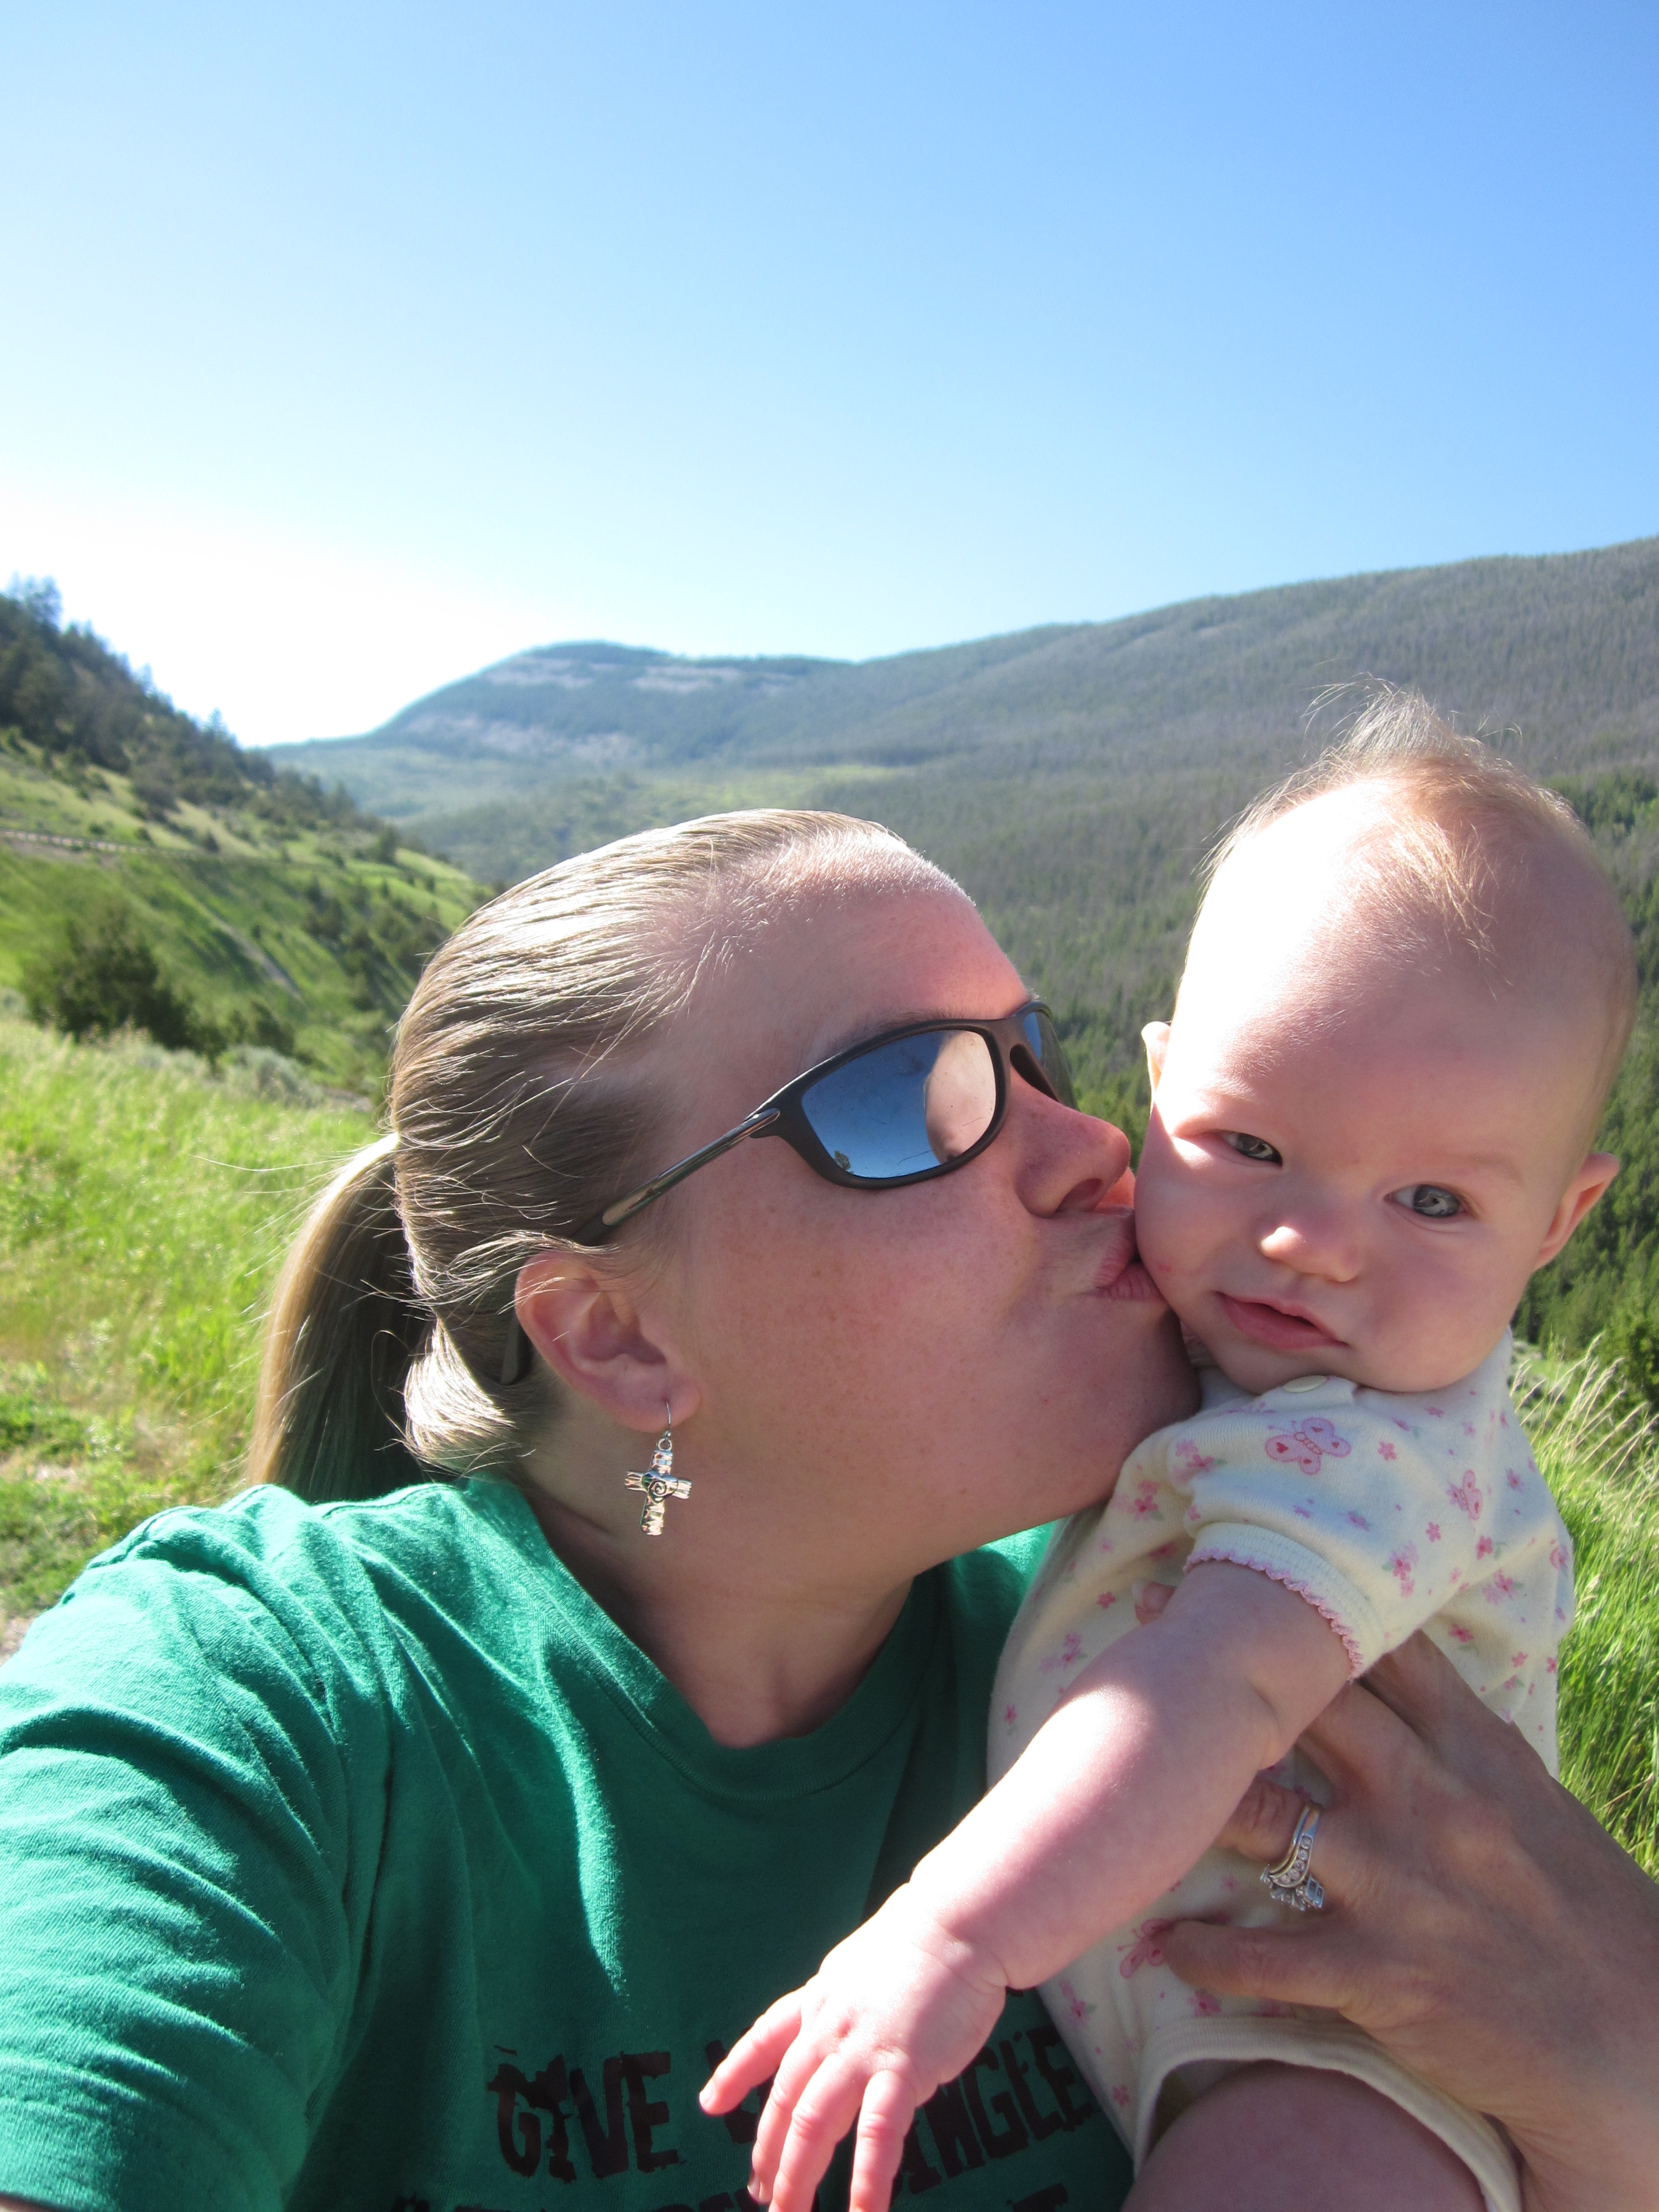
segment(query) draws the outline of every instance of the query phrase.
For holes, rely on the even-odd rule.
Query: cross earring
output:
[[[645,1502],[641,1518],[641,1531],[648,1536],[659,1536],[664,1531],[665,1507],[668,1499],[689,1498],[691,1487],[690,1480],[672,1476],[672,1407],[665,1403],[667,1425],[655,1448],[649,1472],[629,1472],[624,1477],[624,1487],[644,1494]]]

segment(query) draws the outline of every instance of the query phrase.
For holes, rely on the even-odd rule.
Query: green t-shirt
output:
[[[847,1705],[812,1735],[740,1751],[723,1747],[558,1562],[514,1489],[478,1481],[314,1510],[276,1488],[155,1519],[93,1565],[0,1676],[0,2190],[82,2212],[305,2208],[307,2212],[740,2212],[757,2100],[725,2121],[702,2117],[695,2099],[712,2059],[887,1893],[981,1792],[990,1679],[1038,1541],[1019,1538],[921,1577],[890,1638]],[[1014,1996],[976,2064],[937,2094],[911,2133],[899,2197],[932,2193],[936,2212],[1106,2212],[1128,2185],[1122,2154],[1033,1996]],[[845,2150],[823,2202],[845,2202]]]

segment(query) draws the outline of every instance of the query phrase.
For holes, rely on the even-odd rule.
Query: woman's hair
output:
[[[516,1277],[529,1258],[562,1244],[617,1194],[664,1164],[654,1157],[665,1103],[637,1048],[684,1010],[700,975],[723,964],[735,945],[799,900],[949,888],[949,880],[884,829],[833,813],[767,810],[718,815],[632,836],[544,872],[477,909],[428,965],[398,1027],[388,1082],[390,1132],[350,1160],[312,1210],[287,1257],[269,1320],[251,1453],[251,1473],[319,1500],[380,1494],[441,1469],[459,1472],[524,1457],[558,1405],[557,1385],[538,1361],[522,1382],[503,1381]]]

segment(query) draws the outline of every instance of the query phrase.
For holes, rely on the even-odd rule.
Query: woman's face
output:
[[[1134,1442],[1191,1407],[1194,1390],[1172,1318],[1138,1267],[1122,1276],[1133,1236],[1127,1141],[1115,1128],[1066,1109],[1015,1077],[1004,1128],[985,1153],[951,1176],[888,1192],[853,1191],[823,1182],[781,1141],[744,1143],[665,1200],[665,1255],[652,1283],[702,1397],[677,1443],[708,1469],[708,1488],[740,1486],[743,1528],[763,1556],[794,1541],[851,1574],[907,1575],[988,1539],[1052,1519],[1102,1496]],[[940,891],[838,893],[772,920],[698,989],[690,1015],[665,1044],[661,1078],[672,1106],[664,1160],[715,1137],[804,1067],[882,1029],[933,1016],[997,1017],[1013,1012],[1030,995],[965,897]]]

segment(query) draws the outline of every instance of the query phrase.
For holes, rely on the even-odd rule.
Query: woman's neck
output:
[[[526,1493],[552,1549],[599,1605],[652,1661],[721,1744],[738,1748],[809,1733],[830,1718],[854,1691],[899,1617],[910,1588],[909,1579],[869,1589],[832,1571],[842,1551],[829,1531],[810,1542],[769,1543],[763,1529],[721,1513],[714,1497],[698,1515],[687,1502],[655,1539],[642,1534],[636,1500],[623,1502],[614,1443],[590,1482],[567,1434],[556,1466],[534,1465]]]

